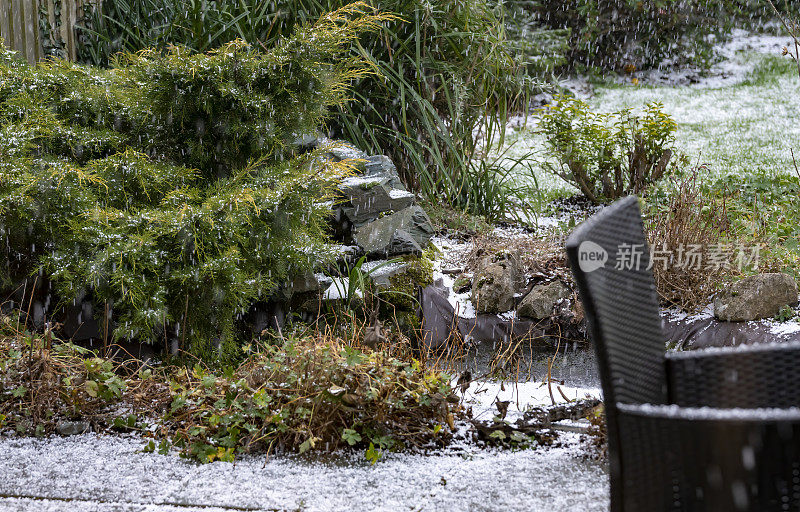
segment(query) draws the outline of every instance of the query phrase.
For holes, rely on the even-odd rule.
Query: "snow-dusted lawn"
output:
[[[609,112],[627,108],[639,108],[649,102],[662,102],[665,111],[677,120],[676,147],[690,158],[691,165],[704,164],[709,167],[705,178],[735,174],[740,175],[760,172],[767,176],[794,172],[790,150],[800,157],[800,81],[797,75],[797,69],[789,59],[780,55],[781,46],[788,42],[784,36],[750,36],[740,31],[735,38],[720,49],[727,59],[714,67],[709,76],[692,85],[646,85],[661,82],[652,76],[642,75],[638,85],[629,80],[624,84],[609,81],[595,86],[586,101],[597,111]],[[529,118],[527,124],[520,118],[511,123],[506,142],[511,147],[506,156],[517,157],[533,152],[534,160],[544,158],[542,136],[536,133],[536,122]],[[532,166],[538,186],[549,195],[575,193],[575,189],[543,169],[532,160]],[[532,181],[529,176],[519,175],[519,183]]]
[[[599,111],[615,111],[628,107],[638,108],[649,102],[656,101],[663,103],[666,111],[677,120],[676,146],[688,156],[693,164],[707,164],[711,176],[740,175],[761,171],[768,176],[794,172],[790,150],[800,151],[800,80],[796,74],[787,73],[768,79],[717,88],[683,87],[643,87],[629,86],[599,89],[591,104]],[[762,66],[771,67],[780,56],[767,56],[759,58],[754,56],[749,59],[755,67]]]
[[[0,442],[0,511],[144,511],[148,512],[258,510],[349,511],[504,511],[550,512],[562,510],[607,511],[608,478],[600,463],[582,460],[577,454],[577,435],[563,433],[564,446],[543,450],[503,451],[470,449],[462,446],[434,456],[391,454],[373,466],[359,456],[331,458],[324,462],[313,462],[294,457],[272,457],[266,464],[263,457],[244,458],[235,464],[217,462],[201,466],[173,456],[141,453],[143,440],[133,437],[84,435],[68,438],[33,439],[7,439]]]

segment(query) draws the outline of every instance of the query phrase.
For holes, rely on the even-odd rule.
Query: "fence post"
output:
[[[4,40],[6,45],[10,45],[12,39],[10,35],[10,25],[9,21],[10,11],[10,7],[9,2],[5,1],[0,1],[0,37]]]
[[[26,46],[25,51],[28,62],[33,63],[37,62],[40,58],[41,54],[41,50],[39,24],[38,0],[29,0],[23,4],[25,9],[24,15],[25,21],[24,27],[25,31]]]
[[[64,45],[65,58],[75,62],[77,55],[77,39],[75,33],[75,27],[85,5],[90,4],[99,5],[99,0],[61,0],[60,25],[59,30],[55,30],[56,22],[54,0],[0,0],[0,37],[4,40],[5,46],[17,52],[20,57],[24,58],[32,64],[41,59],[44,55],[39,27],[40,19],[39,7],[40,2],[46,12],[43,21],[49,24],[51,36],[59,36]]]

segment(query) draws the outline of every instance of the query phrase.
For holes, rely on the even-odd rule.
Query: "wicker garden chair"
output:
[[[584,307],[598,360],[607,421],[612,511],[644,512],[666,510],[711,511],[763,511],[800,510],[800,344],[774,343],[742,347],[666,353],[654,280],[649,266],[650,256],[645,240],[637,197],[629,197],[611,205],[579,226],[567,240],[567,253]]]

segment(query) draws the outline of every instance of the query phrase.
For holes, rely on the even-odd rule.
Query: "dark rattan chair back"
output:
[[[608,435],[612,511],[767,511],[800,510],[800,365],[800,344],[737,348],[665,354],[659,309],[637,198],[631,196],[608,207],[576,228],[567,241],[567,252],[583,305],[597,356],[604,396]]]
[[[600,371],[606,403],[665,404],[667,395],[664,362],[664,344],[657,297],[652,273],[649,268],[650,254],[645,240],[637,197],[628,197],[606,208],[576,228],[567,241],[567,254],[576,279],[590,330],[601,366]]]

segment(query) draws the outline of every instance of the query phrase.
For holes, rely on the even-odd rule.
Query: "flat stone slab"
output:
[[[354,240],[366,253],[387,256],[415,253],[421,253],[433,235],[434,229],[425,211],[420,206],[410,206],[398,212],[387,215],[362,226],[357,229],[354,234]]]
[[[388,177],[372,176],[345,178],[339,185],[339,189],[347,201],[347,206],[341,207],[344,213],[352,224],[361,224],[376,219],[381,213],[399,211],[415,204],[415,198],[414,194],[403,189],[392,188]]]

